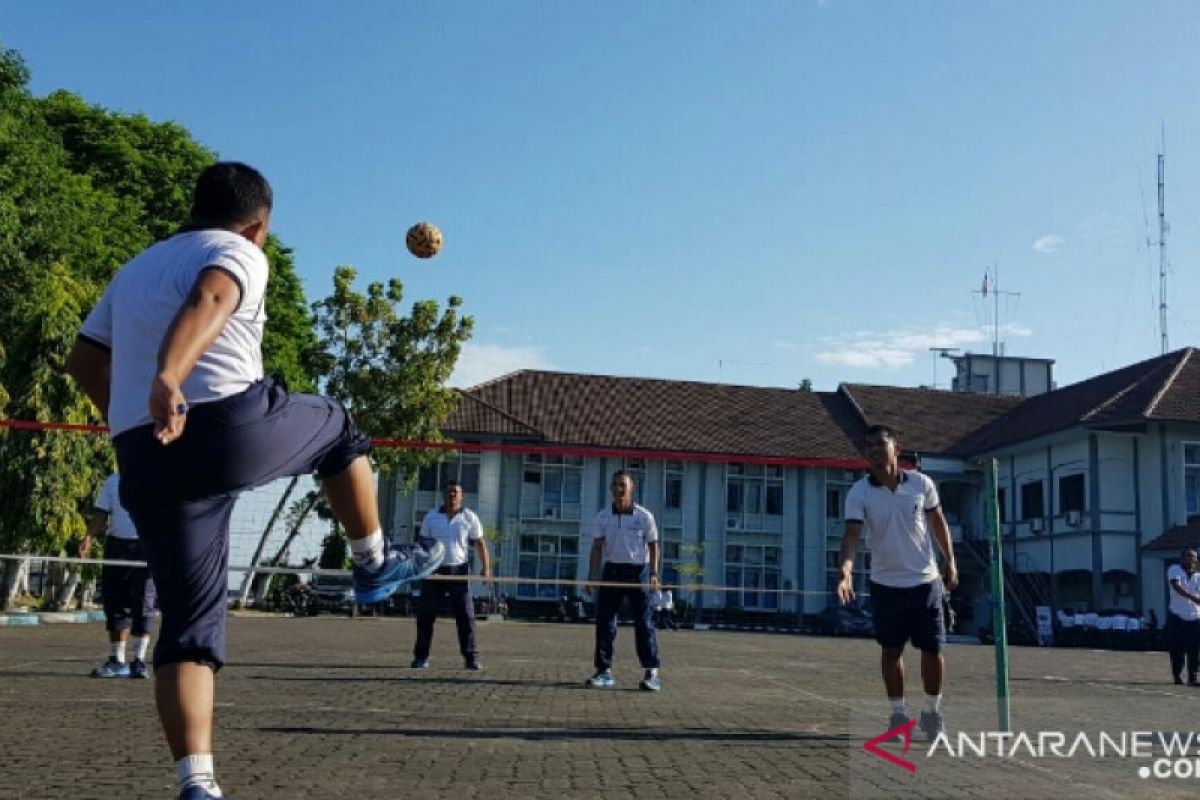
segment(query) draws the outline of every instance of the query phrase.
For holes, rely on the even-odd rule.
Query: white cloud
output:
[[[1048,234],[1038,238],[1032,245],[1032,249],[1036,252],[1043,254],[1050,254],[1058,251],[1064,243],[1064,238],[1056,234]]]
[[[949,325],[940,325],[929,328],[908,328],[879,332],[859,331],[830,339],[826,348],[815,355],[816,360],[821,363],[868,369],[896,370],[912,365],[918,356],[927,356],[930,347],[948,347],[966,349],[973,345],[989,342],[992,334],[991,328],[958,327]],[[1029,336],[1033,333],[1028,327],[1018,324],[1002,325],[1001,332],[1007,336]]]
[[[549,369],[552,365],[546,360],[544,347],[525,345],[511,346],[488,344],[467,343],[463,348],[455,369],[448,382],[450,386],[462,388],[469,387],[514,371],[525,369]]]

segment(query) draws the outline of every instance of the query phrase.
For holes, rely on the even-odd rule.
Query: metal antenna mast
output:
[[[1165,218],[1165,123],[1162,129],[1160,151],[1157,158],[1159,239],[1157,243],[1159,250],[1159,317],[1161,354],[1166,354],[1169,349],[1167,318],[1167,279],[1168,263],[1166,247],[1169,225]]]

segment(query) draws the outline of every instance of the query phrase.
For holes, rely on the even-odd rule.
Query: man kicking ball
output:
[[[387,550],[380,528],[368,443],[341,403],[324,397],[289,393],[282,384],[264,375],[261,354],[269,264],[263,252],[270,221],[272,190],[261,174],[242,163],[224,162],[206,168],[196,183],[191,222],[177,234],[146,249],[120,269],[82,327],[66,367],[108,419],[121,473],[120,499],[133,518],[158,591],[162,622],[154,657],[156,704],[180,780],[182,800],[222,798],[214,773],[212,742],[215,675],[225,662],[225,626],[230,519],[238,493],[282,477],[318,472],[332,509],[350,539],[357,603],[374,603],[386,598],[405,582],[425,576],[442,562],[442,545]]]

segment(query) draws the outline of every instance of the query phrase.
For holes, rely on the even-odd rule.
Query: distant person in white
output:
[[[627,471],[619,470],[613,474],[610,487],[612,504],[600,511],[593,520],[591,534],[593,542],[590,554],[588,591],[596,590],[594,672],[587,685],[594,688],[611,688],[616,684],[611,668],[620,607],[628,599],[635,624],[636,648],[645,674],[638,687],[646,691],[661,691],[659,671],[660,661],[650,596],[661,589],[659,577],[660,552],[656,522],[648,510],[634,502],[634,481]],[[649,588],[642,582],[648,570]],[[593,586],[598,579],[608,585]]]
[[[473,547],[481,567],[481,574],[484,579],[490,578],[490,559],[482,525],[477,515],[464,506],[463,486],[457,481],[449,481],[443,489],[443,505],[428,512],[421,523],[420,538],[439,541],[444,546],[445,558],[435,574],[441,576],[459,576],[459,580],[426,580],[421,583],[417,619],[417,638],[414,646],[412,668],[428,668],[434,626],[437,616],[448,601],[455,616],[460,651],[466,669],[478,671],[482,668],[478,656],[473,600],[467,577],[469,573],[469,545]]]
[[[108,660],[91,671],[92,676],[103,678],[129,677],[137,679],[149,678],[146,660],[155,614],[155,589],[148,567],[121,566],[105,563],[101,570],[101,591],[110,646]],[[86,558],[97,538],[105,538],[104,561],[140,561],[144,559],[134,522],[119,500],[119,476],[113,472],[103,483],[95,503],[93,515],[78,552],[80,558]],[[132,635],[134,653],[131,662],[126,662],[126,645]]]
[[[909,640],[921,651],[921,673],[927,700],[918,724],[931,740],[944,729],[941,711],[941,691],[944,678],[945,612],[946,593],[957,587],[958,575],[949,532],[935,483],[923,473],[899,469],[900,442],[896,430],[884,425],[871,425],[865,435],[864,448],[870,474],[854,483],[845,500],[845,532],[841,546],[841,577],[836,589],[839,600],[846,604],[855,598],[852,573],[862,529],[866,528],[872,555],[870,588],[876,639],[882,648],[881,669],[891,708],[889,730],[908,722],[904,698],[905,669],[902,651]],[[940,575],[933,539],[945,558],[945,578]]]
[[[1181,673],[1186,661],[1188,686],[1200,686],[1197,674],[1200,651],[1200,573],[1197,551],[1190,547],[1182,551],[1179,563],[1170,567],[1167,573],[1167,579],[1171,592],[1166,624],[1172,674],[1175,684],[1183,684]]]

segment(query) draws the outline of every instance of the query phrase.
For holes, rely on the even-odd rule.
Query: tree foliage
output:
[[[18,52],[0,49],[0,417],[43,421],[100,422],[101,416],[63,373],[63,363],[82,321],[120,265],[154,241],[171,235],[187,218],[195,177],[216,156],[179,125],[106,110],[64,90],[39,99],[28,92],[29,71]],[[103,437],[67,433],[0,430],[0,551],[57,552],[82,532],[95,490],[112,467],[111,447]],[[288,248],[273,237],[265,248],[273,268],[266,299],[270,333],[264,343],[264,363],[298,389],[314,388],[318,348],[311,315]]]
[[[356,271],[344,265],[335,270],[333,294],[313,305],[322,351],[320,367],[327,393],[347,403],[360,430],[373,437],[435,441],[443,438],[440,427],[458,402],[456,392],[445,386],[465,342],[471,335],[474,319],[460,314],[461,298],[451,295],[444,310],[433,300],[417,301],[407,317],[396,310],[403,300],[403,284],[397,279],[369,284],[364,295],[353,288]],[[418,468],[435,462],[440,456],[432,451],[404,451],[391,448],[375,451],[379,463],[390,470],[402,465],[406,474],[415,475]]]

